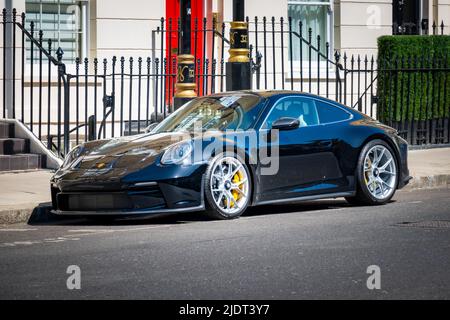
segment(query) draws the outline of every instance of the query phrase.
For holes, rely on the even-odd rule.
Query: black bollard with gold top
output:
[[[177,58],[177,81],[175,86],[174,105],[175,110],[182,106],[184,104],[197,96],[196,92],[195,73],[195,59],[191,52],[191,0],[180,0],[180,19],[181,29],[179,49],[179,54]]]
[[[249,48],[248,25],[245,21],[245,17],[244,10],[245,4],[244,0],[233,0],[233,22],[231,22],[230,35],[230,40],[229,59],[226,65],[226,87],[227,91],[251,89],[251,65],[249,55]]]

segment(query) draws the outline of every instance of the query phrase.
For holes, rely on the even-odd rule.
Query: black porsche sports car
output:
[[[270,91],[262,92],[241,91],[217,94],[194,99],[173,113],[146,134],[88,142],[74,148],[67,156],[64,163],[51,180],[53,212],[62,215],[126,215],[148,215],[180,212],[203,211],[217,219],[236,219],[250,206],[327,198],[345,197],[352,204],[378,205],[387,203],[398,189],[406,185],[410,179],[407,163],[407,142],[397,135],[396,131],[357,111],[330,100],[314,95],[289,91]]]

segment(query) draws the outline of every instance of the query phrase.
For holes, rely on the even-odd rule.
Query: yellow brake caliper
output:
[[[364,176],[365,180],[367,186],[369,187],[368,182],[369,178],[368,177],[369,173],[368,172],[364,172]],[[368,169],[371,169],[372,165],[372,163],[369,157],[368,161],[369,161],[368,165]],[[371,183],[373,184],[373,182]],[[373,185],[371,186],[373,187]]]
[[[234,207],[236,201],[238,201],[241,197],[240,193],[238,191],[234,190],[233,189],[231,193],[232,193],[234,200],[230,205],[231,208]],[[233,176],[232,181],[232,183],[236,184],[243,180],[243,177],[241,172],[239,171]],[[224,199],[224,205],[227,206],[227,201],[228,200]],[[239,188],[242,189],[242,185],[240,185]]]

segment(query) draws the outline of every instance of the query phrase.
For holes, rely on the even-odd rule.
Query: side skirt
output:
[[[259,202],[254,204],[254,206],[272,204],[276,204],[287,203],[303,201],[316,200],[322,199],[333,198],[348,197],[355,196],[356,192],[352,191],[348,192],[332,193],[327,194],[315,195],[311,196],[307,196],[292,198],[274,200],[264,201]]]

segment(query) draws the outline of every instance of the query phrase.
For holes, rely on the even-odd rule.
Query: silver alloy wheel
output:
[[[382,145],[376,145],[370,149],[367,154],[364,161],[364,177],[366,185],[370,193],[377,199],[382,200],[388,198],[395,190],[397,178],[396,180],[397,171],[395,160],[389,149]]]
[[[228,215],[232,215],[238,212],[245,207],[249,197],[249,178],[246,170],[238,159],[231,157],[224,157],[215,164],[212,170],[210,185],[212,195],[216,205],[222,212]]]

